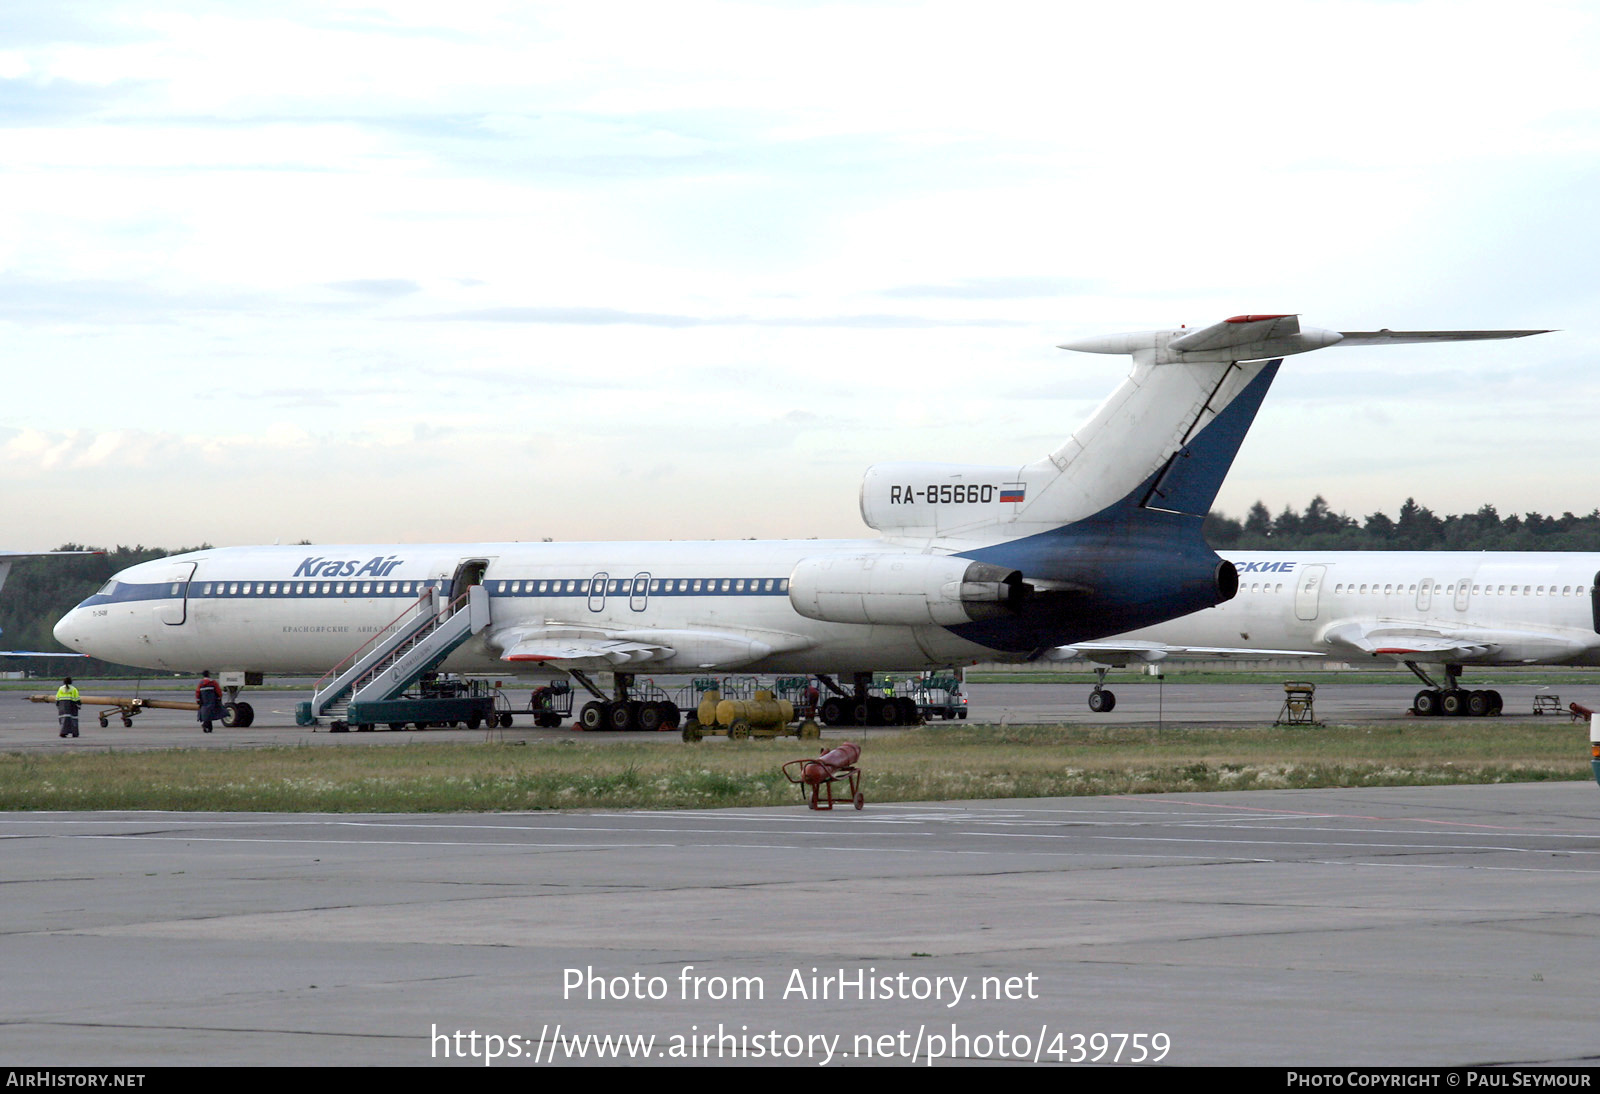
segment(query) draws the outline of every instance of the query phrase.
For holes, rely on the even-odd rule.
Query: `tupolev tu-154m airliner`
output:
[[[623,542],[241,547],[205,550],[140,564],[120,572],[58,622],[54,634],[67,648],[118,663],[191,673],[215,666],[250,685],[263,673],[322,672],[425,612],[459,619],[454,644],[431,663],[451,671],[572,675],[596,697],[582,712],[586,727],[657,728],[677,720],[676,707],[630,698],[633,674],[733,670],[817,674],[840,698],[833,708],[852,724],[892,724],[905,718],[904,708],[867,694],[871,673],[1043,657],[1047,651],[1152,625],[1230,600],[1239,588],[1236,568],[1205,545],[1200,526],[1285,356],[1333,346],[1521,337],[1538,331],[1334,332],[1301,326],[1296,315],[1240,315],[1206,327],[1094,337],[1060,348],[1132,356],[1132,372],[1080,429],[1053,452],[1020,466],[893,462],[868,468],[859,494],[863,518],[880,538],[836,541]],[[227,676],[232,724],[248,724],[253,714]],[[584,673],[613,671],[616,690],[604,695]],[[855,677],[853,696],[833,681],[842,673]]]
[[[1180,659],[1304,657],[1405,664],[1423,683],[1410,708],[1417,715],[1480,716],[1499,713],[1504,703],[1498,690],[1462,687],[1464,666],[1545,665],[1600,665],[1600,554],[1574,552],[1302,551],[1227,553],[1240,579],[1239,595],[1227,604],[1128,634],[1059,648],[1045,655],[1052,662],[1079,659],[1095,662],[1099,681],[1089,695],[1089,707],[1099,714],[1114,709],[1116,696],[1102,686],[1108,667]],[[1443,666],[1445,682],[1436,681],[1422,666]]]

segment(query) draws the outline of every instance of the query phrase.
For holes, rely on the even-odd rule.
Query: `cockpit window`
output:
[[[112,596],[117,588],[117,581],[114,579],[107,581],[103,587],[98,591],[97,595],[106,596]]]

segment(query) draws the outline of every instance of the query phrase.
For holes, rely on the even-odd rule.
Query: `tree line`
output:
[[[1475,513],[1440,515],[1408,497],[1395,519],[1380,511],[1359,520],[1333,510],[1320,494],[1300,512],[1288,506],[1274,518],[1263,502],[1257,501],[1242,521],[1213,511],[1204,521],[1205,538],[1215,550],[1307,550],[1600,551],[1600,508],[1580,517],[1568,511],[1556,518],[1533,512],[1502,517],[1493,505],[1484,504]]]
[[[51,652],[65,649],[53,638],[53,626],[66,612],[100,588],[114,574],[127,567],[175,553],[202,549],[210,545],[173,550],[142,546],[118,546],[113,549],[95,548],[69,543],[55,549],[63,551],[99,551],[104,553],[16,561],[0,593],[0,648]],[[98,660],[0,660],[0,667],[9,670],[24,668],[43,676],[143,675],[148,671],[112,665]]]

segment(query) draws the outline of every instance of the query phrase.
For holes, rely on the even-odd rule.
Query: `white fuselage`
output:
[[[406,613],[429,581],[446,594],[458,566],[469,559],[487,562],[481,581],[491,595],[493,625],[451,655],[444,667],[456,671],[537,672],[539,663],[506,664],[494,639],[525,628],[565,635],[678,635],[679,656],[648,663],[647,672],[691,672],[710,666],[768,671],[853,672],[969,663],[994,653],[938,626],[873,626],[823,622],[798,615],[788,596],[789,576],[800,559],[820,554],[895,553],[881,541],[772,541],[310,546],[226,548],[161,559],[130,568],[61,620],[55,634],[67,647],[115,662],[171,671],[228,670],[321,674]]]
[[[1515,663],[1600,664],[1600,641],[1592,598],[1600,571],[1600,553],[1362,552],[1222,552],[1239,570],[1239,595],[1224,604],[1117,638],[1191,646],[1308,650],[1335,656],[1479,664]],[[1425,649],[1423,639],[1431,639],[1438,649]]]

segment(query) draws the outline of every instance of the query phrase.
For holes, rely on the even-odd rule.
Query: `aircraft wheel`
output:
[[[902,696],[895,700],[900,712],[900,719],[902,724],[909,725],[918,725],[923,723],[919,707],[914,699]]]
[[[898,705],[893,698],[884,698],[876,704],[877,708],[873,713],[875,724],[886,726],[895,726],[901,724],[900,711]]]
[[[636,728],[637,724],[635,715],[634,704],[629,702],[617,702],[608,705],[605,721],[606,727],[615,731],[628,731]]]
[[[847,719],[846,707],[843,700],[835,696],[824,700],[819,711],[823,724],[830,726],[836,726],[844,723]]]
[[[1444,716],[1453,717],[1460,717],[1467,711],[1467,694],[1460,689],[1453,688],[1444,691],[1440,697],[1440,711]]]
[[[678,728],[683,717],[680,710],[675,703],[669,700],[660,704],[662,711],[662,730],[669,730]]]
[[[1467,695],[1467,712],[1469,716],[1478,717],[1486,716],[1489,712],[1490,707],[1489,692],[1481,690],[1474,690]]]
[[[1091,692],[1088,698],[1088,706],[1093,713],[1107,713],[1115,709],[1116,699],[1114,693],[1108,690],[1098,689]]]
[[[1500,715],[1503,710],[1503,699],[1500,693],[1496,690],[1491,689],[1486,692],[1488,698],[1489,708],[1487,712],[1490,715]]]
[[[1432,716],[1439,713],[1440,705],[1440,693],[1433,689],[1425,689],[1418,692],[1414,698],[1413,711],[1417,716]]]
[[[649,732],[657,732],[663,728],[662,712],[659,703],[647,701],[640,705],[637,715],[637,727],[640,731]]]
[[[855,725],[862,726],[872,724],[871,717],[871,700],[861,700],[852,704],[850,714]]]
[[[254,713],[252,705],[247,702],[241,701],[235,704],[237,711],[235,728],[247,728],[253,725]]]

